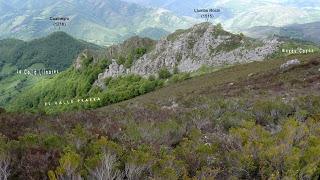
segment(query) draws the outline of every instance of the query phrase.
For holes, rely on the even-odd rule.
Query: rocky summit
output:
[[[103,73],[100,74],[96,84],[102,84],[103,80],[109,77],[114,77],[125,74],[137,74],[146,77],[150,75],[156,75],[160,69],[165,68],[172,72],[176,69],[180,72],[192,72],[204,65],[211,66],[217,66],[228,65],[238,63],[245,63],[255,61],[261,61],[278,50],[280,43],[277,39],[262,40],[258,40],[246,37],[242,34],[237,35],[228,32],[222,29],[221,25],[214,25],[210,23],[202,23],[185,30],[179,30],[158,41],[152,50],[133,62],[130,68],[118,63],[117,59],[113,59],[111,64],[106,69]]]

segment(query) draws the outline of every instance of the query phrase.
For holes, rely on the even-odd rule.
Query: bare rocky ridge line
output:
[[[102,73],[99,76],[94,84],[103,87],[104,78],[115,77],[126,74],[136,74],[146,77],[150,75],[156,75],[161,68],[166,68],[172,72],[176,66],[180,72],[192,72],[204,65],[213,66],[218,66],[227,64],[244,63],[255,61],[261,61],[276,51],[281,43],[277,39],[265,40],[261,41],[259,46],[254,46],[250,48],[246,47],[247,44],[253,44],[253,40],[247,38],[239,40],[238,44],[234,49],[226,50],[220,48],[223,46],[227,48],[230,46],[234,46],[234,38],[238,38],[241,37],[224,31],[220,34],[217,35],[218,27],[208,23],[203,23],[194,26],[191,28],[175,35],[174,39],[167,37],[158,41],[154,49],[134,62],[131,68],[126,68],[122,65],[117,64],[116,60],[112,59],[112,64]],[[216,51],[218,48],[220,51]]]

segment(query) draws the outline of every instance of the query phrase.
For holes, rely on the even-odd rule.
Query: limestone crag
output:
[[[78,70],[81,70],[84,65],[83,61],[86,59],[91,58],[93,63],[97,63],[101,57],[100,56],[97,51],[88,49],[86,49],[82,51],[78,56],[75,61],[73,65],[74,68]]]
[[[87,49],[85,50],[80,54],[78,56],[74,64],[75,69],[80,69],[82,66],[82,61],[83,59],[88,57],[88,50]]]
[[[165,67],[171,72],[176,66],[180,72],[190,72],[199,69],[202,65],[215,66],[238,63],[244,63],[254,61],[259,61],[264,60],[267,56],[272,54],[278,49],[280,42],[276,39],[260,41],[248,38],[241,35],[235,35],[221,29],[221,27],[215,26],[209,23],[203,23],[186,30],[180,30],[157,42],[155,48],[151,51],[135,61],[129,69],[123,69],[124,67],[120,65],[117,65],[115,61],[105,70],[105,72],[99,75],[99,79],[103,79],[109,77],[113,77],[129,73],[141,75],[146,77],[153,74],[157,74],[160,69]]]
[[[103,80],[107,78],[108,77],[114,77],[125,74],[129,74],[130,73],[130,69],[126,69],[123,65],[119,65],[116,61],[117,60],[112,59],[112,63],[110,64],[108,69],[105,72],[98,75],[98,79],[99,80],[95,81],[94,85],[98,86],[104,89],[105,87]]]
[[[280,66],[280,69],[283,70],[284,70],[290,67],[298,65],[301,63],[298,59],[292,59],[294,60],[290,60]]]

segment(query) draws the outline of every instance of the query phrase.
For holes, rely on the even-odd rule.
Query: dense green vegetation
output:
[[[97,77],[110,63],[110,62],[106,60],[100,60],[98,64],[92,63],[93,59],[92,58],[83,59],[83,64],[84,68],[78,70],[71,68],[49,79],[44,80],[39,82],[33,87],[18,95],[16,99],[11,103],[9,109],[19,110],[22,111],[26,110],[33,111],[45,111],[49,108],[56,110],[60,108],[65,110],[66,106],[52,107],[45,107],[45,102],[53,102],[65,100],[69,100],[77,98],[84,98],[88,97],[88,93],[91,89],[93,83]]]
[[[211,34],[216,38],[219,36],[228,36],[233,35],[233,34],[229,32],[224,30],[221,23],[218,23],[215,27],[215,29],[213,33]]]
[[[157,87],[162,86],[163,82],[163,81],[158,80],[154,79],[146,79],[136,75],[128,75],[130,76],[125,76],[112,79],[108,82],[107,86],[107,90],[99,93],[95,96],[101,97],[102,100],[100,106],[106,105],[130,99],[137,96],[150,92],[156,89]]]
[[[12,111],[48,112],[49,113],[70,110],[88,108],[95,108],[129,99],[145,93],[149,92],[162,85],[165,81],[152,78],[146,79],[135,75],[131,75],[115,78],[109,78],[105,81],[107,89],[103,90],[97,86],[93,85],[99,74],[105,70],[111,62],[104,59],[100,60],[96,63],[93,62],[93,57],[89,57],[82,60],[82,68],[80,69],[71,68],[51,78],[39,82],[33,87],[18,95],[16,99],[12,100],[7,110]],[[87,103],[77,103],[70,105],[61,105],[46,106],[47,103],[63,102],[72,100],[93,98],[93,97],[101,99],[98,101]]]
[[[42,81],[35,86],[18,95],[16,99],[12,101],[7,110],[12,111],[44,112],[51,113],[80,109],[88,109],[95,108],[111,104],[130,99],[137,96],[150,92],[164,85],[176,83],[187,79],[191,76],[187,73],[176,74],[172,76],[168,70],[164,72],[169,74],[162,75],[159,80],[152,76],[146,79],[136,75],[121,76],[116,78],[106,78],[105,83],[107,89],[103,90],[93,84],[99,74],[103,69],[105,65],[91,65],[81,72],[78,72],[73,69],[70,69],[60,74],[53,78]],[[85,103],[65,104],[50,106],[45,106],[47,102],[63,102],[72,100],[93,98],[93,97],[101,99],[98,101]]]
[[[12,39],[3,39],[5,40],[0,40],[0,70],[5,64],[5,63],[9,61],[14,58],[13,55],[15,54],[15,50],[23,44],[24,42],[20,40]]]

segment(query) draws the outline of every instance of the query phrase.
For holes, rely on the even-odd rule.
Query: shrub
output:
[[[143,82],[140,86],[139,91],[140,94],[144,94],[150,92],[156,88],[157,86],[157,82],[155,81],[147,81]]]
[[[60,166],[56,168],[56,175],[59,177],[63,179],[65,178],[70,179],[78,178],[80,177],[80,173],[81,159],[81,155],[80,155],[76,152],[70,149],[66,149],[64,154],[62,156],[59,161]]]
[[[169,80],[169,83],[175,83],[180,82],[186,80],[190,78],[190,74],[188,73],[182,73],[178,74],[174,74]]]
[[[112,79],[112,77],[109,77],[105,79],[104,82],[107,87]]]
[[[83,59],[83,63],[82,63],[85,67],[89,66],[89,64],[93,62],[93,57],[91,57]]]
[[[291,106],[279,101],[259,101],[255,103],[254,102],[253,109],[254,110],[252,110],[256,120],[259,124],[264,125],[277,124],[281,119],[286,118],[291,114],[292,114],[294,109]]]
[[[163,68],[159,70],[158,75],[160,79],[167,79],[167,78],[171,77],[171,75],[170,71],[166,68]]]
[[[125,68],[130,68],[132,66],[134,59],[133,55],[130,54],[125,61],[123,65],[124,65]]]
[[[143,56],[147,51],[147,49],[145,48],[138,48],[134,50],[136,51],[135,52],[136,58],[139,58]]]
[[[148,78],[149,81],[153,81],[157,78],[153,75],[150,75]]]
[[[125,63],[126,62],[126,58],[122,56],[119,56],[116,62],[117,62],[117,64],[121,65]]]

